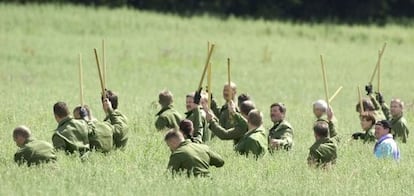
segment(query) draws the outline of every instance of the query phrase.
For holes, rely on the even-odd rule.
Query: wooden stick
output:
[[[231,87],[231,71],[230,58],[227,58],[227,63],[228,77],[228,86]]]
[[[211,47],[207,57],[206,61],[202,75],[202,76],[199,83],[198,88],[197,90],[201,88],[202,86],[203,80],[204,82],[205,75],[207,71],[209,64],[211,56],[215,46],[214,44],[211,44]]]
[[[83,72],[82,57],[80,53],[79,54],[79,76],[80,92],[80,103],[82,108],[84,105],[84,99],[83,82]]]
[[[105,41],[103,38],[102,43],[102,69],[103,67],[102,71],[103,81],[105,88],[106,86],[106,66],[105,51]]]
[[[363,101],[362,98],[362,94],[359,86],[357,87],[358,93],[358,97],[360,105],[360,113],[362,114],[364,111]]]
[[[325,95],[325,99],[327,103],[329,109],[330,105],[329,107],[330,101],[329,103],[329,98],[328,94],[329,96],[327,81],[326,70],[323,58],[323,56],[321,53],[320,57],[322,70],[323,78],[324,85]]]
[[[208,96],[208,109],[210,109],[211,101],[211,95],[212,89],[211,85],[212,75],[211,69],[212,65],[210,62],[209,64],[207,78],[208,87],[207,85]]]
[[[99,62],[98,53],[97,55],[97,50],[98,49],[94,48],[94,51],[97,65],[99,77],[101,86],[102,94],[105,98],[105,88],[103,80],[103,78],[100,65]]]
[[[329,102],[332,102],[334,99],[339,93],[342,89],[344,87],[340,86],[333,95],[329,98]]]
[[[385,50],[387,43],[384,43],[383,47],[382,48],[379,53],[376,65],[373,73],[372,74],[369,84],[372,84],[373,81],[376,73],[377,73],[378,68],[381,61],[382,56]]]

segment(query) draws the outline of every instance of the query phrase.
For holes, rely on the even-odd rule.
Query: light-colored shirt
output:
[[[376,142],[374,149],[374,153],[377,158],[392,158],[395,160],[399,160],[400,158],[400,153],[397,145],[393,138],[392,134],[388,134],[383,136]]]

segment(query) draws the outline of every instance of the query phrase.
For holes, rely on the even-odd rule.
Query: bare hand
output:
[[[231,101],[228,102],[228,108],[230,113],[233,114],[236,112],[236,107],[234,103],[235,102],[231,100]]]
[[[105,98],[103,101],[103,108],[106,113],[108,113],[108,112],[113,110],[112,105],[108,98]]]
[[[272,148],[278,148],[280,144],[278,140],[276,139],[270,139],[270,143]]]
[[[334,113],[332,108],[330,107],[328,107],[327,112],[327,119],[328,121],[332,121],[333,117],[334,117]]]

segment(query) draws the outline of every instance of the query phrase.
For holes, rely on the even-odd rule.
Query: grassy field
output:
[[[409,138],[408,144],[400,144],[402,159],[400,163],[376,160],[372,152],[373,145],[365,145],[355,141],[347,141],[351,134],[360,129],[358,117],[354,110],[357,100],[356,87],[366,85],[376,61],[377,51],[386,40],[388,44],[383,60],[382,73],[382,88],[386,101],[398,96],[408,104],[405,115],[411,123],[414,119],[413,113],[414,93],[411,80],[414,73],[412,53],[414,46],[414,28],[389,25],[385,27],[296,24],[235,19],[219,20],[208,16],[188,18],[122,9],[109,10],[69,6],[17,6],[0,4],[0,88],[2,105],[0,115],[0,195],[278,195],[408,195],[414,192],[412,184],[414,161],[414,140]],[[225,158],[226,164],[222,169],[211,168],[213,179],[172,178],[165,172],[170,151],[162,140],[163,134],[156,131],[153,125],[158,91],[168,88],[175,94],[175,106],[183,113],[185,108],[185,95],[197,87],[207,51],[207,40],[217,43],[217,49],[213,55],[213,91],[220,99],[222,85],[226,82],[226,58],[230,57],[233,63],[232,78],[238,84],[239,92],[249,93],[265,115],[265,126],[270,129],[269,107],[272,102],[284,102],[288,108],[288,119],[295,128],[295,147],[290,153],[280,152],[257,161],[236,155],[232,150],[232,142],[215,139],[208,144]],[[129,143],[125,152],[114,152],[106,156],[94,153],[87,162],[60,153],[57,165],[29,168],[16,166],[12,159],[17,149],[10,134],[16,125],[25,124],[31,128],[36,138],[51,141],[51,136],[57,125],[52,115],[52,105],[59,100],[66,101],[71,108],[79,104],[77,61],[78,52],[84,55],[85,98],[99,120],[104,117],[99,100],[99,82],[92,48],[100,48],[103,37],[107,44],[108,86],[120,94],[120,109],[129,117],[131,130]],[[335,169],[327,172],[307,168],[306,162],[308,149],[314,141],[311,129],[314,119],[311,109],[312,101],[324,97],[319,58],[320,53],[324,54],[327,67],[329,88],[332,94],[341,84],[345,88],[332,104],[339,122],[339,133],[343,140],[339,148],[339,157]]]

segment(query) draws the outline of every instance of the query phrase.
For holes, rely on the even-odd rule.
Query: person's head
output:
[[[242,103],[245,101],[250,100],[251,100],[251,97],[248,95],[244,93],[243,93],[239,95],[237,99],[238,100],[237,104],[238,102],[238,107],[240,108]]]
[[[397,117],[402,116],[404,107],[404,102],[399,99],[392,99],[390,105],[390,112],[392,116],[393,117]]]
[[[373,126],[375,125],[376,121],[375,116],[371,113],[365,112],[361,114],[360,117],[361,128],[364,130],[368,130]]]
[[[229,101],[230,100],[234,100],[237,93],[237,87],[235,83],[231,82],[229,83],[231,84],[226,83],[223,88],[223,97],[224,99]]]
[[[198,106],[194,103],[194,98],[195,94],[194,93],[190,93],[186,95],[186,107],[187,111],[191,111],[192,110],[196,107]]]
[[[80,106],[78,106],[74,108],[73,113],[73,118],[76,119],[83,119],[80,114],[80,111],[82,107]],[[87,113],[87,117],[86,115],[87,120],[91,120],[92,118],[92,114],[90,109],[88,105],[84,105],[83,107],[86,111]]]
[[[187,119],[185,119],[181,121],[179,125],[180,130],[186,139],[188,139],[192,137],[193,135],[194,130],[192,121]]]
[[[170,91],[166,90],[164,90],[159,93],[159,101],[158,101],[161,106],[164,107],[171,105],[173,102],[173,95]]]
[[[58,102],[54,104],[53,109],[54,114],[55,118],[55,119],[58,123],[63,119],[69,116],[69,110],[66,103],[62,102]]]
[[[263,116],[261,112],[257,109],[252,109],[248,114],[248,119],[247,117],[249,129],[256,128],[262,125],[263,123]]]
[[[254,102],[250,100],[246,100],[248,101],[245,101],[241,103],[239,109],[240,107],[240,111],[243,117],[245,117],[247,120],[249,112],[256,108]]]
[[[314,131],[314,135],[316,140],[320,140],[318,139],[329,137],[329,126],[327,122],[323,121],[317,121],[314,125],[313,129]]]
[[[112,109],[116,110],[118,106],[118,95],[114,92],[110,90],[106,90],[106,96],[111,103],[112,107]],[[103,97],[101,97],[102,102],[103,101]]]
[[[282,103],[273,103],[270,107],[270,113],[271,121],[274,123],[280,122],[280,121],[284,120],[286,112],[286,106]]]
[[[375,108],[371,100],[369,99],[364,98],[363,100],[362,98],[362,102],[364,110],[365,111],[369,111],[367,112],[374,111],[375,111]],[[356,112],[361,113],[361,109],[359,101],[356,105]]]
[[[17,146],[20,147],[24,146],[25,142],[26,144],[27,139],[31,137],[31,133],[30,129],[23,125],[16,127],[13,131],[13,138]]]
[[[389,134],[390,132],[391,134],[391,123],[390,125],[389,121],[385,120],[380,120],[382,121],[378,121],[375,125],[375,136],[378,140],[379,139],[385,135]]]
[[[313,103],[313,111],[314,115],[318,118],[325,114],[327,112],[328,106],[325,100],[317,100],[317,101]]]
[[[164,139],[171,151],[175,151],[185,139],[184,138],[183,134],[179,131],[173,130],[171,130],[167,132]]]

